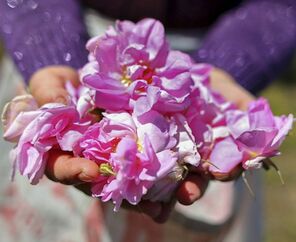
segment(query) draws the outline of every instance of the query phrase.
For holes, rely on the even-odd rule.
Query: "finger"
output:
[[[205,192],[209,182],[209,180],[197,174],[189,174],[185,181],[181,184],[177,191],[176,197],[179,202],[184,205],[190,205],[202,197]]]
[[[190,173],[194,173],[198,174],[202,176],[206,179],[211,180],[217,180],[225,182],[234,180],[240,177],[240,176],[244,170],[241,163],[240,163],[231,170],[230,172],[224,173],[217,171],[213,172],[208,168],[212,165],[211,164],[205,163],[198,167],[191,166],[189,169]]]
[[[241,164],[239,164],[228,173],[224,173],[214,172],[210,173],[213,175],[214,179],[225,182],[234,180],[238,178],[244,170]]]
[[[56,102],[67,103],[68,95],[67,91],[65,89],[65,83],[70,80],[75,87],[79,84],[79,77],[77,71],[69,67],[63,66],[53,66],[51,67],[47,67],[42,69],[34,74],[31,79],[29,84],[30,92],[35,98],[37,102],[40,106],[44,104],[52,102]]]
[[[214,177],[210,171],[209,169],[210,165],[209,163],[205,162],[201,163],[198,167],[193,166],[189,166],[189,174],[195,174],[203,177],[203,179],[210,180],[214,179]]]
[[[46,174],[51,180],[65,184],[69,185],[73,185],[85,182],[90,182],[94,180],[99,177],[99,170],[97,165],[95,162],[88,160],[84,158],[73,157],[71,153],[65,152],[58,150],[51,150],[49,153],[49,157],[46,169]]]

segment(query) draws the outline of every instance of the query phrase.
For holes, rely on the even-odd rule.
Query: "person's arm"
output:
[[[82,67],[87,60],[87,52],[85,48],[85,44],[88,38],[87,32],[83,22],[80,5],[77,0],[52,0],[48,1],[40,0],[25,0],[21,1],[0,1],[0,34],[6,48],[22,75],[27,84],[30,76],[37,70],[43,67],[51,65],[66,65],[75,68]]]
[[[193,56],[197,61],[202,62],[210,63],[217,67],[222,69],[228,73],[240,84],[248,90],[254,93],[262,89],[288,64],[294,53],[296,48],[296,0],[249,0],[237,8],[224,15],[212,28],[206,37],[201,47]]]

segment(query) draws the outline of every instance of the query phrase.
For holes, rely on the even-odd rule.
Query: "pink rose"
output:
[[[124,112],[108,114],[98,123],[91,126],[75,146],[74,154],[85,157],[96,162],[100,168],[102,176],[93,185],[92,191],[94,196],[100,197],[104,201],[112,200],[115,204],[115,209],[118,210],[123,199],[127,200],[130,204],[137,204],[152,186],[157,181],[166,176],[176,164],[178,158],[176,153],[171,149],[176,146],[176,140],[174,136],[176,132],[176,128],[172,125],[161,115],[155,111],[151,111],[148,116],[142,116],[140,120],[136,119],[128,113]]]
[[[16,147],[14,150],[12,155],[14,159],[14,169],[18,169],[22,175],[27,176],[32,184],[36,184],[43,175],[47,160],[47,152],[54,147],[67,151],[71,151],[73,145],[85,130],[88,123],[79,124],[79,115],[74,106],[66,106],[61,104],[51,103],[53,104],[48,104],[34,111],[25,112],[21,112],[12,123],[9,129],[8,129],[10,136],[17,136],[21,130],[21,134]],[[27,117],[25,125],[17,126],[19,118]]]
[[[169,47],[165,37],[164,28],[160,22],[152,19],[145,19],[135,24],[128,21],[117,22],[115,28],[110,27],[103,37],[95,37],[88,42],[87,47],[90,52],[89,63],[81,70],[81,78],[83,83],[87,86],[96,91],[95,101],[97,107],[109,110],[117,111],[122,110],[133,110],[138,117],[151,109],[163,113],[184,111],[190,104],[189,95],[194,83],[191,71],[193,67],[193,63],[190,57],[183,53],[176,51],[169,51]],[[200,74],[196,71],[195,76]]]

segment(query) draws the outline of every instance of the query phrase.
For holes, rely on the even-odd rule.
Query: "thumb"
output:
[[[77,72],[75,69],[65,66],[50,66],[41,69],[34,74],[31,78],[29,84],[30,91],[40,106],[44,105],[44,104],[52,102],[67,103],[68,94],[65,88],[65,83],[70,80],[74,86],[79,86],[79,77]]]

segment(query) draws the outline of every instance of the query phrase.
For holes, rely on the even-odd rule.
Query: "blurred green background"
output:
[[[265,242],[296,242],[296,126],[294,128],[282,146],[282,156],[272,159],[279,167],[283,175],[285,181],[285,185],[281,185],[278,175],[271,170],[265,174],[264,178],[265,184],[264,190],[265,226]],[[296,115],[296,58],[295,58],[290,68],[282,77],[277,80],[260,95],[267,97],[270,102],[273,112],[278,115],[291,113]]]

